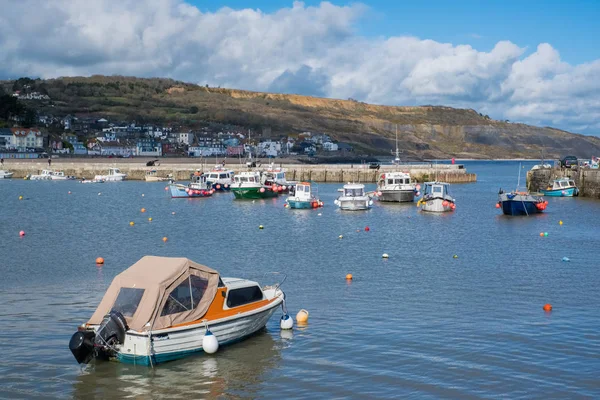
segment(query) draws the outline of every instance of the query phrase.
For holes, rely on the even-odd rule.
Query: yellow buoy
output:
[[[343,235],[339,235],[338,239],[339,237],[339,239],[343,239]]]
[[[19,196],[19,200],[23,200],[23,196]]]
[[[164,237],[162,238],[163,242],[167,242],[168,240],[168,238],[166,237]]]
[[[264,226],[263,225],[259,225],[259,229],[264,229]]]
[[[148,220],[149,221],[151,222],[153,220],[152,217],[149,217]]]
[[[302,309],[297,313],[296,317],[296,321],[299,323],[305,323],[308,321],[309,313],[307,310],[303,309]]]
[[[453,257],[455,259],[459,258],[458,257],[458,255],[454,254]]]
[[[134,226],[134,222],[132,220],[129,224],[130,226]]]
[[[561,219],[559,222],[559,225],[563,226],[561,225],[563,225],[563,221]]]

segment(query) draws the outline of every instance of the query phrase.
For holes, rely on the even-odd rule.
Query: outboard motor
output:
[[[69,344],[70,349],[78,363],[88,363],[95,357],[105,359],[116,356],[115,345],[123,344],[128,327],[124,316],[119,311],[111,311],[104,319],[96,332],[90,331],[78,331],[72,337]]]
[[[69,347],[76,360],[80,364],[85,364],[89,363],[94,356],[94,346],[95,332],[91,331],[78,331],[74,333],[69,343]]]
[[[108,358],[116,356],[114,346],[118,344],[123,344],[128,327],[124,316],[119,311],[112,311],[108,314],[107,314],[96,332],[96,336],[94,342],[94,346],[97,351],[96,357]]]

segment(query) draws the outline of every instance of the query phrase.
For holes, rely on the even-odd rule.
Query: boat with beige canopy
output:
[[[221,278],[217,271],[185,258],[146,256],[115,277],[95,312],[87,323],[81,325],[71,339],[69,346],[78,363],[87,363],[94,359],[109,359],[129,363],[151,365],[181,358],[197,352],[215,352],[218,346],[241,340],[263,328],[279,305],[285,310],[285,295],[278,284],[261,288],[257,282],[234,278]]]

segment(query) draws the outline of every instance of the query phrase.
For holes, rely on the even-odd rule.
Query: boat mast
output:
[[[397,124],[395,125],[396,135],[396,143],[395,156],[394,163],[398,165],[400,164],[399,152],[398,143],[398,133]]]
[[[519,164],[519,166],[518,181],[517,186],[515,192],[516,190],[517,192],[520,185],[520,181],[521,171],[522,167],[520,162]]]

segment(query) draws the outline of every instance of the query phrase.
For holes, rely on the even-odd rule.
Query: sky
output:
[[[240,89],[289,93],[357,100],[376,104],[403,105],[432,104],[474,109],[493,118],[559,128],[585,134],[600,135],[600,1],[429,0],[425,2],[381,0],[319,2],[311,1],[298,2],[278,0],[0,0],[0,79],[24,76],[47,78],[98,74],[170,77],[188,82]]]

